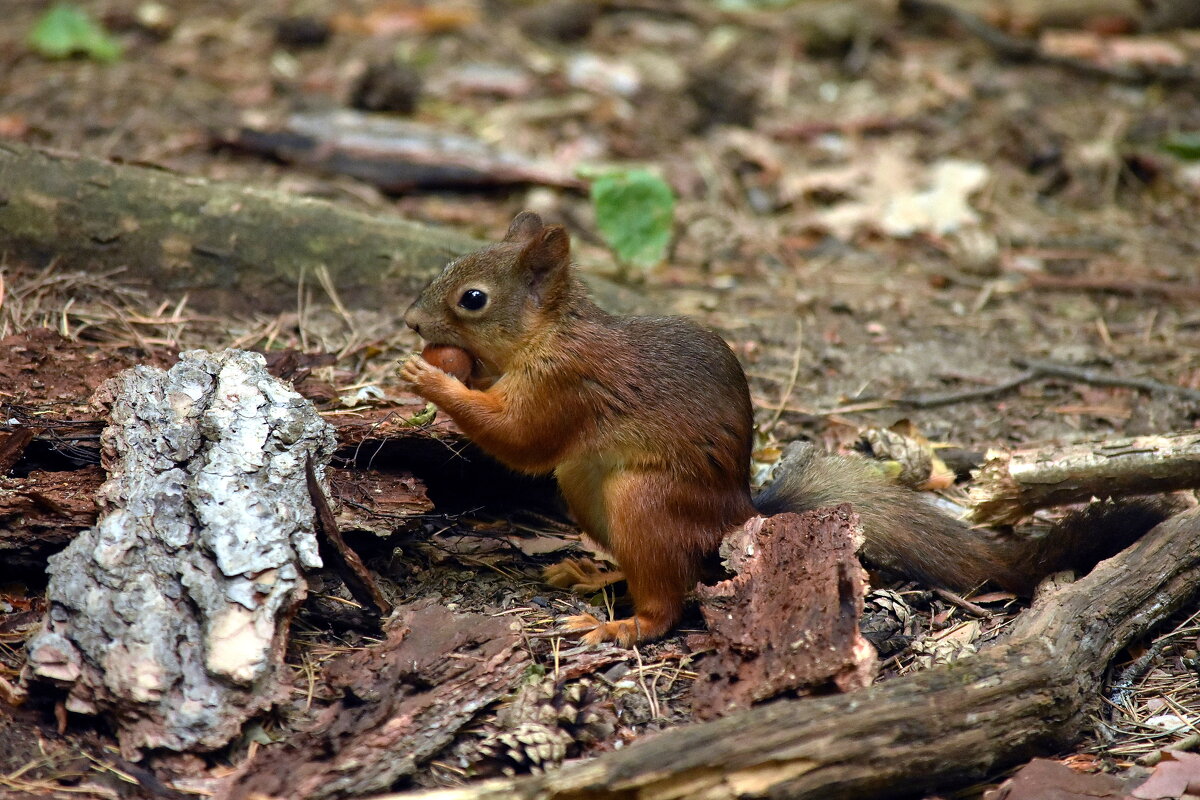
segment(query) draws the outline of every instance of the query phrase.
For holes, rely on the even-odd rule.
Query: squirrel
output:
[[[546,569],[545,578],[554,585],[589,590],[624,578],[636,612],[632,618],[603,622],[588,614],[570,617],[563,627],[592,644],[611,640],[625,646],[663,636],[680,620],[686,597],[725,535],[754,515],[796,512],[848,502],[859,515],[866,537],[860,553],[873,565],[927,584],[964,591],[990,580],[1018,594],[1029,594],[1042,576],[1069,567],[1089,567],[1132,542],[1166,515],[1149,506],[1112,506],[1098,538],[1094,511],[1040,540],[988,539],[939,510],[918,493],[889,482],[863,460],[792,449],[785,458],[780,477],[756,497],[749,488],[754,418],[747,381],[740,363],[722,337],[683,317],[614,316],[595,306],[571,265],[569,233],[528,211],[515,217],[502,241],[452,261],[423,290],[404,315],[406,324],[432,347],[461,347],[475,359],[466,384],[415,354],[402,365],[399,376],[418,394],[449,415],[469,439],[509,468],[528,474],[553,474],[573,516],[587,536],[613,555],[621,571],[602,573],[588,560],[569,560]]]

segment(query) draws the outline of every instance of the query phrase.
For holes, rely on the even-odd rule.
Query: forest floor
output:
[[[1001,384],[1021,373],[1020,359],[1040,359],[1200,390],[1200,163],[1174,156],[1168,146],[1200,131],[1200,83],[1103,79],[1047,63],[1012,63],[967,34],[897,17],[888,2],[801,3],[786,11],[723,12],[706,3],[390,3],[272,0],[110,0],[85,4],[125,47],[119,61],[46,60],[31,52],[25,38],[50,3],[10,4],[0,34],[0,137],[208,178],[270,186],[497,239],[517,211],[529,208],[569,228],[582,262],[629,284],[659,307],[691,316],[723,333],[750,374],[765,464],[785,441],[806,437],[832,450],[850,447],[863,429],[909,419],[924,437],[970,451],[1195,428],[1200,407],[1173,394],[1050,378],[1029,381],[998,397],[919,409],[904,401]],[[295,311],[229,319],[132,285],[136,270],[111,275],[68,270],[5,253],[1,258],[0,397],[4,408],[36,406],[70,418],[104,378],[133,363],[166,363],[178,349],[236,346],[339,354],[334,365],[313,368],[328,407],[371,384],[385,399],[403,396],[393,366],[419,342],[399,321],[409,297],[380,298],[377,307],[343,309],[315,285],[299,292]],[[469,485],[430,485],[437,517],[421,516],[386,538],[357,540],[397,601],[432,598],[455,609],[504,611],[540,633],[584,602],[537,583],[539,567],[575,544],[570,525],[545,495],[485,504]],[[390,194],[355,178],[290,164],[230,144],[242,129],[272,130],[300,110],[324,118],[352,104],[367,67],[395,60],[388,90],[405,117],[443,132],[467,135],[568,179],[463,190],[429,188]],[[397,788],[457,785],[464,777],[523,771],[607,750],[691,719],[692,616],[679,634],[631,653],[613,650],[575,675],[596,714],[547,751],[512,746],[491,707]],[[1110,772],[1200,729],[1196,604],[1177,619],[1121,707],[1098,703],[1093,731],[1071,759]],[[570,186],[579,167],[648,164],[665,177],[678,195],[671,251],[664,265],[639,271],[611,267],[587,193]],[[0,719],[0,788],[46,796],[83,786],[116,797],[106,730],[74,719],[65,738],[39,710]],[[986,646],[1020,607],[1012,597],[984,590],[982,619],[910,583],[878,602],[910,608],[905,651],[884,654],[884,678]],[[0,588],[0,676],[14,680],[41,608],[42,578],[9,574]],[[290,656],[300,675],[311,675],[323,660],[367,641],[352,631],[331,632],[301,613]],[[1200,57],[1200,31],[1172,31],[1121,39],[1150,68]],[[1043,46],[1101,63],[1109,40],[1080,26],[1042,35]],[[36,349],[76,353],[80,365],[29,380]],[[174,770],[221,771],[260,745],[251,736],[228,752]],[[537,640],[533,661],[557,669],[570,644]],[[301,43],[294,19],[300,14],[328,40]],[[75,341],[70,347],[30,333],[41,325]],[[286,710],[265,726],[272,735],[291,725]]]

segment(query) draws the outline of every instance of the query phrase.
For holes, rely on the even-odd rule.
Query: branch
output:
[[[981,468],[969,491],[973,503],[972,522],[989,525],[1014,524],[1037,509],[1099,498],[1167,492],[1200,487],[1200,431],[1182,431],[1148,436],[1087,442],[1067,447],[1057,446],[1047,449],[1019,450],[992,456]]]

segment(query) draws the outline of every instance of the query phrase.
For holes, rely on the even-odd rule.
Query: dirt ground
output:
[[[910,419],[925,437],[969,450],[1190,429],[1198,424],[1200,405],[1172,393],[1043,377],[998,396],[919,409],[903,401],[999,384],[1021,373],[1020,359],[1038,359],[1200,390],[1200,164],[1175,157],[1162,144],[1178,134],[1200,132],[1199,84],[1102,80],[1049,64],[1010,62],[963,32],[898,17],[889,2],[798,3],[784,10],[723,11],[706,3],[378,3],[323,0],[112,0],[80,3],[108,26],[126,50],[117,63],[40,59],[24,39],[49,2],[8,0],[0,33],[0,137],[211,178],[275,187],[496,238],[524,207],[569,227],[581,259],[616,277],[585,191],[528,183],[476,191],[426,190],[390,196],[359,180],[281,163],[222,143],[238,128],[277,126],[293,111],[327,112],[350,105],[366,67],[396,58],[410,67],[396,79],[415,106],[407,117],[573,174],[579,166],[636,163],[657,168],[678,194],[674,240],[666,264],[623,279],[658,306],[692,316],[723,332],[749,371],[766,460],[778,443],[805,437],[832,449],[849,447],[863,427]],[[121,277],[32,263],[12,252],[0,255],[2,337],[48,325],[96,354],[97,373],[190,347],[251,346],[342,354],[336,365],[314,370],[331,399],[375,384],[386,398],[402,394],[391,368],[419,342],[398,321],[411,297],[379,298],[378,307],[340,309],[319,292],[295,313],[224,320],[191,308],[171,316],[181,298],[132,292]],[[467,487],[430,483],[437,509],[469,513],[407,525],[391,540],[358,541],[399,598],[432,597],[465,610],[502,609],[543,630],[583,602],[539,585],[535,575],[559,545],[528,543],[572,532],[548,502],[479,505]],[[581,677],[597,715],[572,728],[549,756],[502,744],[494,708],[398,787],[447,786],[480,775],[520,772],[604,750],[690,718],[687,630]],[[1147,722],[1169,704],[1193,727],[1200,723],[1193,606],[1183,615],[1125,709],[1103,711],[1074,759],[1115,771],[1188,731],[1166,734]],[[0,786],[44,796],[81,781],[115,791],[103,768],[107,731],[86,725],[65,744],[46,715],[28,708],[12,720],[0,715]],[[41,588],[37,579],[0,586],[0,675],[15,677]],[[0,371],[4,408],[75,401],[62,415],[78,414],[95,381],[77,376],[42,398],[19,372]],[[962,612],[909,585],[900,588],[918,614],[914,638],[968,624]],[[300,670],[364,641],[354,633],[336,642],[302,615],[293,659]],[[1194,62],[1200,54],[1200,32],[1172,31],[1134,38]],[[301,17],[333,27],[327,41],[302,45],[280,22]],[[255,745],[247,741],[203,764],[175,768],[196,773],[227,768]],[[985,641],[1003,625],[1008,599],[1000,598],[972,635]],[[921,666],[912,651],[885,660],[887,675]],[[1085,59],[1100,39],[1084,28],[1067,29]],[[18,724],[40,729],[41,745],[18,736],[2,744]],[[534,661],[558,657],[538,643]]]

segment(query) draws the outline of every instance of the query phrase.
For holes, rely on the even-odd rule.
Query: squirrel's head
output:
[[[515,352],[569,296],[571,287],[569,237],[562,225],[545,226],[538,215],[527,211],[515,216],[503,241],[453,260],[424,289],[404,315],[405,322],[429,344],[454,345],[467,350],[495,375],[503,372]]]

